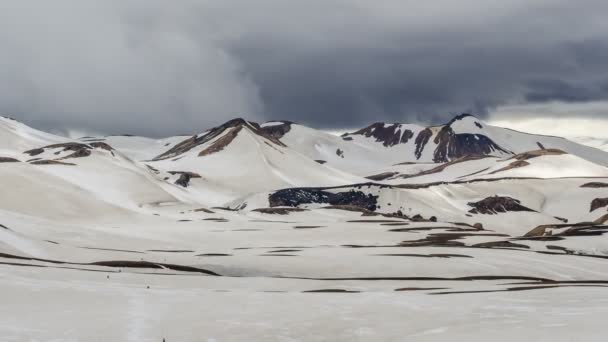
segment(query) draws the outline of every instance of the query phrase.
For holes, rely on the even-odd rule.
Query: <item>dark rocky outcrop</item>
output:
[[[377,196],[353,190],[349,191],[336,193],[312,188],[293,188],[276,191],[269,196],[270,207],[297,207],[304,204],[313,204],[346,205],[360,207],[372,211],[377,209]]]
[[[175,184],[184,187],[188,187],[189,183],[192,178],[202,178],[199,174],[191,172],[175,171],[170,171],[167,173],[174,175],[178,174],[181,176],[173,183]]]
[[[590,212],[592,212],[598,209],[608,206],[608,198],[597,198],[592,201],[591,206]]]
[[[423,151],[433,134],[432,130],[428,128],[427,128],[419,132],[419,133],[415,140],[416,149],[415,150],[415,155],[417,159],[420,159]]]
[[[286,134],[291,130],[291,125],[294,123],[287,121],[281,121],[280,120],[281,124],[274,124],[269,126],[265,126],[260,128],[262,132],[275,139],[279,140]]]
[[[608,188],[608,183],[596,182],[591,182],[589,183],[588,183],[581,185],[581,188]]]
[[[367,127],[350,134],[348,135],[362,135],[366,137],[372,137],[376,139],[376,142],[381,142],[386,147],[390,147],[399,144],[404,144],[414,137],[414,133],[410,130],[405,130],[402,132],[401,124],[392,124],[388,125],[381,122],[377,122]],[[344,138],[349,136],[343,136]]]
[[[477,134],[456,134],[451,127],[448,125],[443,127],[435,137],[434,142],[437,146],[434,153],[433,162],[447,162],[456,158],[471,155],[481,156],[490,154],[496,151],[505,153],[509,153],[485,135]]]
[[[36,156],[40,154],[44,153],[44,149],[42,148],[35,148],[37,149],[33,149],[23,152],[31,156]]]
[[[107,143],[98,141],[99,142],[92,142],[88,144],[94,148],[97,148],[109,151],[113,151],[114,149],[108,144]]]
[[[9,163],[20,162],[20,161],[14,158],[6,157],[0,157],[0,163]]]
[[[522,206],[520,201],[516,199],[510,197],[496,196],[492,196],[477,202],[471,202],[467,204],[473,208],[468,212],[474,214],[483,214],[492,215],[500,213],[511,212],[535,212],[535,211],[524,206]]]

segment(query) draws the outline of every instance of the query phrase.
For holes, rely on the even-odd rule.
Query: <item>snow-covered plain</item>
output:
[[[299,125],[276,122],[261,125],[240,121],[190,137],[155,139],[128,136],[92,137],[73,140],[41,132],[9,119],[0,118],[0,177],[3,187],[0,198],[0,341],[302,341],[488,341],[532,340],[537,341],[601,341],[608,331],[602,319],[608,312],[608,203],[608,153],[559,138],[529,135],[486,125],[471,116],[451,123],[453,134],[484,135],[502,147],[482,156],[453,158],[447,163],[433,163],[434,154],[442,145],[430,141],[417,158],[415,137],[426,128],[412,125],[383,125],[403,138],[405,128],[415,132],[411,140],[388,147],[373,136],[354,134],[339,137]],[[283,200],[300,202],[291,206],[276,206],[277,195]],[[339,202],[305,199],[338,196]],[[443,127],[429,129],[436,135]],[[364,177],[385,174],[372,180]]]

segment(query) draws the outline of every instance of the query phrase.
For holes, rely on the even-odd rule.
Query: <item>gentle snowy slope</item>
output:
[[[21,152],[34,148],[46,145],[69,141],[69,139],[40,131],[27,126],[13,119],[0,116],[0,157],[13,157],[20,156]]]

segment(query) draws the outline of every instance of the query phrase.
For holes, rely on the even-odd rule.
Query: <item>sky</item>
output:
[[[376,121],[440,124],[465,111],[486,120],[524,129],[569,131],[574,121],[580,132],[607,136],[608,97],[608,0],[437,0],[433,1],[379,0],[0,0],[0,114],[18,119],[37,128],[55,132],[77,131],[104,134],[131,134],[161,136],[195,133],[238,116],[254,121],[289,120],[324,129],[360,127]]]

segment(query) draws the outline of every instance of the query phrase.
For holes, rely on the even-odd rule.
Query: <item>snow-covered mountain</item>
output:
[[[229,322],[236,313],[249,327],[267,325],[286,314],[282,303],[289,305],[290,319],[304,319],[322,327],[328,320],[349,321],[341,308],[356,306],[384,314],[390,304],[418,301],[422,306],[437,297],[447,309],[432,317],[450,325],[456,309],[473,301],[488,311],[483,315],[464,310],[457,319],[485,330],[487,339],[496,339],[494,332],[509,324],[493,320],[504,308],[520,305],[522,300],[547,303],[541,324],[553,324],[563,310],[575,313],[567,320],[575,329],[587,327],[598,311],[588,312],[588,306],[603,295],[601,286],[608,284],[608,152],[557,137],[528,134],[489,125],[471,115],[461,115],[442,126],[379,123],[339,136],[287,121],[256,123],[237,118],[194,135],[152,139],[134,136],[84,137],[76,140],[45,133],[10,119],[0,118],[0,279],[0,291],[6,298],[0,318],[15,329],[0,328],[1,335],[9,340],[50,340],[60,335],[69,340],[95,340],[97,327],[114,326],[108,339],[128,340],[134,324],[148,328],[134,340],[191,340],[204,335],[200,313],[190,307],[198,303],[209,321]],[[71,329],[69,310],[56,310],[67,302],[85,316],[93,308],[107,314],[86,319],[96,323]],[[328,317],[296,317],[295,312],[312,304],[323,308]],[[259,319],[260,310],[243,311],[242,302],[253,299],[268,315]],[[401,340],[403,335],[377,332],[375,340]],[[143,322],[169,322],[170,334]],[[512,292],[538,293],[527,297],[510,297]],[[231,331],[219,329],[218,335],[233,340]],[[456,332],[440,339],[467,337]],[[223,311],[213,318],[208,307]],[[28,321],[12,318],[39,315]],[[509,317],[523,314],[516,309]]]

